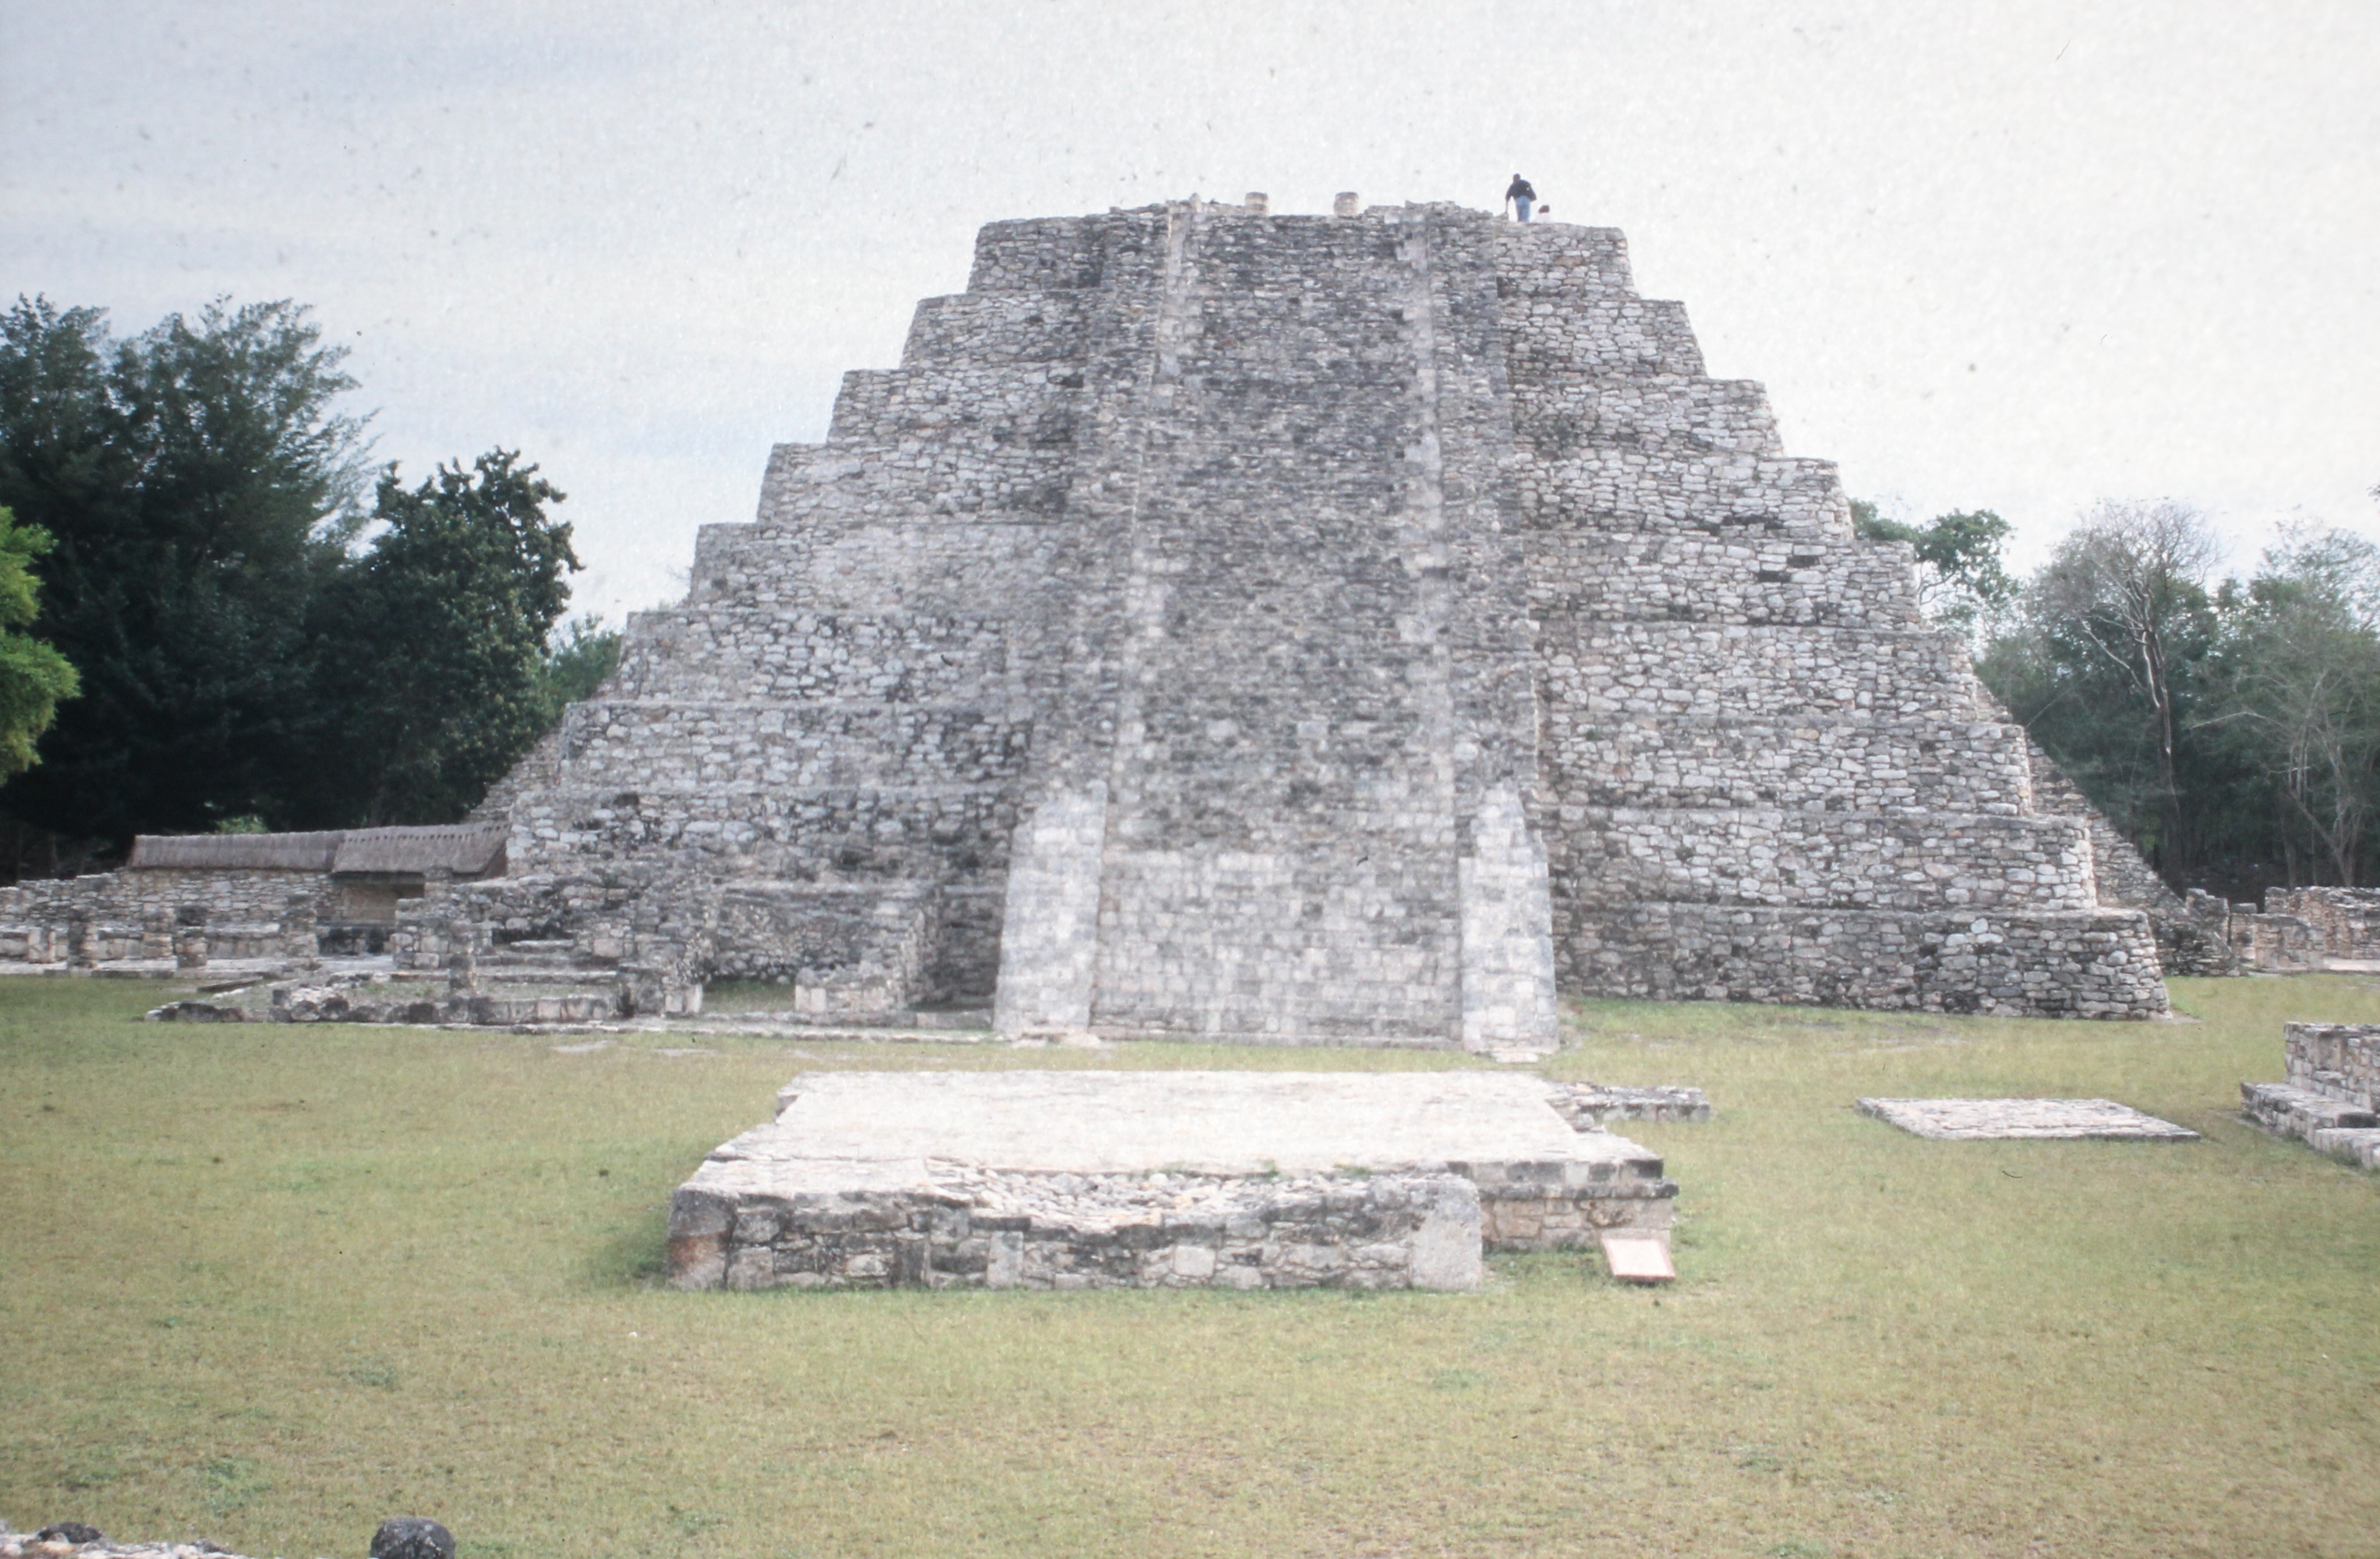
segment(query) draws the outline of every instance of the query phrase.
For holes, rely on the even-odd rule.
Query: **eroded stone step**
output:
[[[1823,538],[1785,538],[1750,531],[1730,538],[1694,533],[1552,529],[1532,538],[1529,565],[1531,610],[1536,616],[1701,622],[1815,625],[1907,629],[1921,626],[1913,564],[1907,549]]]
[[[1720,715],[1588,717],[1549,710],[1539,752],[1554,793],[1587,806],[1711,808],[1790,806],[1794,809],[2016,814],[2057,809],[2034,804],[2031,765],[2022,727],[1997,722],[1878,719],[1841,714],[1792,720]]]
[[[1660,902],[1575,912],[1558,896],[1554,907],[1554,945],[1563,989],[1594,996],[1787,1003],[1896,1010],[2121,1019],[2168,1009],[2154,933],[2144,913],[2118,910],[2010,913],[1781,908]]]
[[[1540,622],[1539,649],[1543,687],[1577,725],[1630,716],[1709,718],[1755,712],[1774,718],[1839,714],[1902,720],[1931,719],[1970,723],[1997,715],[1973,675],[1967,648],[1955,636],[1933,631],[1640,622],[1550,617]]]
[[[1729,451],[1582,447],[1560,459],[1541,459],[1518,450],[1512,463],[1512,480],[1523,523],[1533,529],[1572,527],[1600,530],[1697,533],[1724,537],[1849,541],[1852,536],[1849,507],[1832,462]]]
[[[1087,298],[1074,288],[1038,291],[955,295],[925,298],[917,304],[903,350],[903,366],[915,370],[950,363],[1040,365],[1080,362],[1089,344],[1086,320]]]
[[[791,707],[687,700],[596,701],[573,707],[559,776],[570,785],[711,790],[752,786],[801,790],[880,785],[912,787],[1005,785],[1017,779],[1030,745],[1032,721],[1002,709],[955,705],[839,703]]]
[[[1539,460],[1560,460],[1584,446],[1653,450],[1666,445],[1778,456],[1784,453],[1764,387],[1755,381],[1673,375],[1645,375],[1613,379],[1515,384],[1512,416],[1518,447]]]
[[[1639,902],[1886,910],[2025,912],[2089,911],[2097,905],[2090,829],[2082,819],[2036,816],[1814,811],[1765,808],[1609,808],[1570,807],[1548,829],[1546,843],[1557,881],[1556,904],[1618,913]]]

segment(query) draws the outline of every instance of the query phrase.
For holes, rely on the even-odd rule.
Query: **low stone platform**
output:
[[[2367,1168],[2380,1168],[2380,1025],[2290,1022],[2284,1026],[2286,1083],[2241,1083],[2243,1112],[2249,1119],[2279,1134],[2298,1137],[2322,1153]]]
[[[2107,1099],[1961,1098],[1933,1099],[1862,1098],[1856,1101],[1857,1109],[1920,1137],[1941,1140],[2032,1139],[2197,1140],[2201,1134]]]
[[[1564,1118],[1576,1085],[1491,1072],[1335,1073],[1033,1071],[803,1074],[781,1093],[777,1119],[724,1143],[672,1198],[670,1277],[678,1287],[983,1286],[994,1287],[1322,1287],[1465,1288],[1478,1283],[1482,1251],[1589,1248],[1605,1228],[1667,1229],[1676,1190],[1658,1159],[1631,1142]]]

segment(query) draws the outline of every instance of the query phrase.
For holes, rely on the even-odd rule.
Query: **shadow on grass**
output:
[[[598,1292],[660,1287],[667,1276],[667,1238],[668,1206],[665,1200],[649,1206],[633,1218],[614,1226],[589,1251],[581,1268],[582,1282]]]

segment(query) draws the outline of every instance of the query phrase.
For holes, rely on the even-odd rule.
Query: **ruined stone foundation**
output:
[[[1760,386],[1707,378],[1681,306],[1635,295],[1621,235],[1428,204],[1309,218],[1195,202],[984,228],[967,292],[919,305],[900,369],[847,375],[826,442],[774,452],[755,522],[704,530],[683,605],[633,617],[622,670],[493,800],[511,826],[506,880],[457,886],[408,909],[405,956],[424,963],[526,942],[577,966],[614,966],[635,1002],[685,1008],[716,977],[787,980],[799,1010],[846,1021],[940,1004],[990,1004],[1003,1031],[1533,1049],[1552,1041],[1556,992],[2141,1018],[2166,1006],[2149,922],[2111,892],[2086,816],[2037,800],[2025,736],[1983,695],[1959,643],[1921,625],[1909,550],[1857,540],[1832,466],[1783,454]]]
[[[2280,1135],[2300,1137],[2319,1151],[2364,1167],[2380,1168],[2380,1025],[2289,1022],[2284,1028],[2287,1082],[2277,1083],[2241,1083],[2243,1112],[2248,1118]]]

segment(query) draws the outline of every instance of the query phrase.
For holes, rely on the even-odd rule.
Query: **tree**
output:
[[[2219,554],[2219,546],[2202,514],[2182,503],[2164,502],[2098,504],[2065,538],[2028,591],[2034,623],[2067,658],[2090,664],[2114,678],[2140,705],[2154,765],[2155,804],[2163,823],[2151,843],[2174,837],[2180,822],[2179,667],[2204,647],[2211,627],[2205,576]]]
[[[2272,803],[2251,815],[2276,837],[2288,881],[2316,880],[2353,887],[2362,880],[2380,785],[2380,547],[2351,535],[2332,531],[2290,533],[2265,554],[2262,570],[2244,588],[2227,583],[2216,602],[2225,622],[2217,659],[2218,700],[2202,724],[2228,742],[2240,760],[2267,780]]]
[[[364,471],[361,423],[332,409],[353,384],[303,308],[285,302],[209,306],[194,322],[176,315],[128,342],[111,338],[103,312],[20,298],[0,320],[0,502],[55,541],[42,568],[48,636],[80,674],[81,691],[39,743],[40,763],[0,790],[0,811],[50,833],[124,843],[135,830],[200,829],[265,806],[309,718],[305,622],[310,596],[344,562]]]
[[[567,706],[592,697],[619,665],[624,639],[620,630],[602,628],[600,617],[591,613],[572,620],[548,642],[541,671],[552,721],[558,722]]]
[[[23,632],[38,616],[38,586],[30,562],[52,550],[55,541],[40,527],[18,526],[11,512],[0,506],[0,779],[18,774],[39,761],[34,743],[54,722],[58,703],[75,696],[79,684],[75,669],[52,647]]]
[[[1854,499],[1852,508],[1856,533],[1868,540],[1906,542],[1913,547],[1919,566],[1919,606],[1929,623],[1971,636],[1990,626],[2012,603],[2020,587],[2005,571],[2000,554],[2012,526],[1992,510],[1945,513],[1921,527],[1884,517],[1874,502]]]
[[[565,574],[578,568],[567,524],[549,520],[543,507],[565,497],[510,452],[496,449],[469,466],[443,465],[417,489],[407,490],[391,465],[380,479],[370,546],[320,594],[314,616],[319,705],[326,713],[306,783],[285,810],[322,827],[447,821],[461,817],[558,718],[549,671],[548,640],[568,602]],[[597,651],[574,638],[559,651],[577,669]]]

